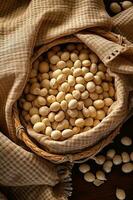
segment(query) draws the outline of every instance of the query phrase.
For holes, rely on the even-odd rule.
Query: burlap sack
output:
[[[5,195],[0,194],[0,198],[6,200],[9,196],[9,199],[28,200],[41,200],[45,199],[49,200],[62,199],[67,199],[67,195],[69,194],[70,186],[67,187],[67,183],[64,186],[63,182],[70,182],[66,177],[70,168],[63,169],[63,171],[54,165],[38,157],[27,149],[17,138],[19,134],[17,129],[17,136],[13,114],[13,106],[21,95],[26,84],[31,67],[31,62],[35,46],[45,45],[59,38],[75,34],[75,36],[87,45],[110,67],[112,62],[112,69],[113,67],[113,61],[106,60],[106,56],[109,56],[114,48],[115,43],[110,42],[110,38],[106,39],[106,36],[96,32],[94,33],[87,32],[87,33],[78,32],[82,30],[98,27],[107,32],[111,30],[113,22],[104,9],[104,6],[102,0],[85,0],[81,1],[77,0],[64,1],[58,0],[28,0],[18,1],[16,0],[8,1],[0,1],[0,34],[1,32],[0,41],[0,112],[0,129],[3,133],[0,133],[0,188]],[[132,66],[132,62],[128,63],[126,59],[127,67],[127,74]],[[99,45],[99,50],[103,51],[101,55],[94,48],[95,45]],[[106,41],[104,45],[100,43],[98,37],[102,38],[101,42]],[[60,182],[61,188],[53,187]],[[124,65],[120,64],[121,68],[117,65],[115,69],[118,68],[123,69]],[[121,43],[117,47],[122,52],[122,47]],[[127,53],[131,54],[131,50],[129,53],[129,44],[127,47]],[[110,49],[106,46],[106,43],[110,43]],[[113,133],[106,140],[113,138]],[[90,39],[92,46],[88,43]],[[123,99],[127,99],[126,94]],[[123,77],[122,75],[118,75],[118,77]],[[126,71],[120,71],[124,73]],[[15,141],[18,144],[14,144]],[[88,35],[86,39],[86,34]],[[123,85],[123,80],[121,84]],[[7,186],[9,187],[7,191]],[[86,43],[84,40],[85,37]]]

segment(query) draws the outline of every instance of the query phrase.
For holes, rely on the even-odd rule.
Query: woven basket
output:
[[[75,135],[71,138],[64,141],[54,141],[47,139],[42,143],[38,137],[42,137],[41,134],[34,133],[34,131],[31,131],[31,127],[27,126],[24,128],[21,123],[19,117],[18,109],[14,109],[15,126],[17,133],[17,137],[21,140],[34,152],[38,155],[42,157],[55,163],[60,163],[68,161],[73,162],[87,158],[93,157],[96,154],[107,145],[111,142],[118,133],[120,129],[122,122],[127,115],[128,109],[128,92],[123,75],[112,73],[112,77],[113,75],[115,80],[115,85],[118,96],[118,100],[116,101],[116,105],[113,110],[99,125],[88,131]],[[32,62],[33,62],[41,56],[41,54],[45,52],[52,47],[56,45],[72,42],[82,42],[78,37],[72,36],[68,36],[70,37],[65,37],[61,39],[55,40],[55,41],[45,45],[38,50],[34,55]],[[109,32],[105,34],[103,31],[97,31],[97,33],[103,36],[107,39],[118,44],[122,44],[123,40],[118,36]],[[86,41],[84,42],[92,51],[93,49],[88,46]]]
[[[104,139],[102,140],[94,146],[90,148],[87,148],[81,151],[81,152],[70,154],[60,155],[62,154],[54,154],[44,150],[38,147],[30,138],[27,134],[25,130],[21,124],[19,118],[18,119],[18,114],[15,112],[14,111],[15,125],[17,132],[17,134],[20,140],[22,140],[31,150],[32,151],[37,154],[37,155],[42,157],[54,163],[58,163],[57,164],[65,162],[72,162],[76,163],[78,161],[82,162],[83,160],[87,158],[88,159],[93,157],[99,152],[106,146],[112,142],[112,141],[119,133],[121,125],[118,127],[113,131]]]

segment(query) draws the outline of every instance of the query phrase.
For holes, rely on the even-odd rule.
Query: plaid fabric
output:
[[[45,199],[45,196],[47,197],[46,199],[50,199],[54,200],[59,198],[55,196],[53,190],[54,186],[56,186],[61,180],[58,173],[58,167],[51,163],[43,159],[38,157],[34,154],[28,151],[17,145],[10,140],[0,132],[0,185],[11,187],[11,194],[18,199],[26,200],[35,199],[41,200]],[[1,197],[0,200],[5,197],[0,192]],[[66,199],[65,197],[61,196],[62,199]],[[66,171],[66,175],[68,176],[67,169]],[[15,187],[18,186],[20,187]]]
[[[0,185],[5,186],[10,186],[10,194],[13,199],[21,200],[53,200],[57,199],[62,200],[68,199],[65,195],[65,186],[58,172],[58,167],[38,157],[19,144],[17,140],[12,111],[13,105],[21,95],[27,81],[33,59],[33,53],[34,47],[40,45],[49,46],[51,42],[59,38],[67,36],[69,38],[73,35],[87,45],[109,66],[113,69],[114,65],[113,61],[116,62],[114,70],[115,72],[124,73],[124,68],[120,61],[118,62],[122,68],[118,69],[117,58],[108,59],[115,47],[121,55],[123,49],[120,45],[109,42],[110,40],[96,32],[90,35],[89,32],[85,33],[81,32],[77,34],[77,32],[98,27],[107,32],[111,30],[112,26],[118,26],[117,19],[112,20],[105,11],[103,1],[101,0],[70,0],[66,1],[58,0],[26,0],[20,1],[14,0],[10,1],[8,0],[4,1],[0,0],[0,4],[0,85],[0,136]],[[118,87],[121,88],[119,93],[122,98],[116,117],[120,116],[119,110],[122,105],[126,108],[122,110],[123,118],[127,110],[126,103],[127,98],[124,85],[125,81],[119,74],[118,77]],[[86,146],[86,140],[89,137],[85,134],[80,143],[80,138],[75,138],[71,141],[66,141],[64,152],[74,149],[75,144],[81,148]],[[127,31],[123,29],[124,25],[120,19],[124,19],[123,14],[118,21],[120,25],[118,31],[124,31],[124,35],[131,41],[132,31],[128,36]],[[57,143],[53,144],[51,142],[48,146],[54,151],[60,151],[64,144],[59,147]],[[126,69],[132,73],[132,59],[128,64],[126,59]],[[128,47],[126,52],[131,58],[132,53],[132,49]],[[62,189],[56,191],[55,184],[60,183]],[[6,197],[0,192],[0,199],[6,199]],[[69,168],[64,171],[64,177],[70,169]],[[130,27],[130,23],[127,23],[127,27]],[[97,135],[100,129],[100,126],[96,134]],[[130,8],[130,17],[132,12]],[[94,143],[96,138],[92,139]],[[104,133],[108,133],[107,129]]]
[[[133,42],[133,28],[132,30],[133,24],[133,7],[130,8],[124,11],[113,17],[112,21],[113,23],[113,28],[115,32],[122,35],[127,38],[130,42]]]

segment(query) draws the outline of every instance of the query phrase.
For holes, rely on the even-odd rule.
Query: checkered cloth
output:
[[[130,27],[129,16],[132,16],[133,8],[126,12],[125,12],[112,20],[105,11],[104,5],[102,0],[69,0],[65,1],[61,0],[22,0],[24,1],[11,0],[1,1],[0,2],[0,86],[0,155],[0,186],[3,193],[0,193],[0,200],[12,199],[23,200],[63,200],[67,199],[68,193],[71,188],[69,184],[70,178],[70,169],[69,165],[63,166],[57,166],[38,157],[30,151],[17,140],[12,111],[15,103],[21,95],[27,81],[33,58],[34,47],[43,45],[46,46],[52,42],[62,37],[69,37],[73,35],[90,47],[93,51],[97,53],[101,60],[113,70],[123,74],[128,73],[132,74],[132,51],[131,44],[130,42],[124,52],[128,57],[129,63],[124,57],[124,62],[119,60],[110,58],[108,57],[116,47],[116,45],[122,54],[122,49],[121,44],[112,44],[109,38],[96,31],[93,33],[94,28],[98,28],[106,32],[111,31],[112,26],[116,32],[128,38],[131,43],[133,40],[133,35]],[[123,19],[127,18],[126,25],[126,29]],[[129,83],[128,87],[132,88],[131,84]],[[92,31],[91,34],[87,31]]]

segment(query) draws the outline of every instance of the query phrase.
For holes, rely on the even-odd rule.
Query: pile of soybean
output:
[[[53,47],[36,61],[33,64],[29,79],[25,88],[22,96],[19,101],[19,105],[21,109],[21,113],[26,123],[31,124],[34,130],[38,133],[44,134],[54,140],[64,140],[74,135],[91,129],[99,124],[112,110],[113,104],[116,100],[116,95],[113,78],[111,77],[107,68],[92,51],[83,44],[79,43],[76,44],[71,43]]]
[[[108,180],[108,174],[110,174],[114,168],[119,167],[120,167],[120,169],[121,173],[129,175],[129,174],[133,173],[133,150],[132,152],[133,142],[131,138],[131,137],[123,135],[122,137],[118,136],[113,143],[107,146],[104,150],[93,158],[91,159],[87,162],[80,165],[79,166],[79,170],[83,175],[84,180],[87,182],[91,183],[95,186],[98,187],[107,182]],[[122,200],[127,199],[128,193],[125,189],[120,187],[119,184],[115,183],[114,184],[116,190],[116,194],[114,196],[116,195],[117,199]]]
[[[111,16],[112,16],[121,12],[128,9],[129,8],[133,6],[133,0],[107,0],[109,1],[105,0],[104,1],[106,9]]]

